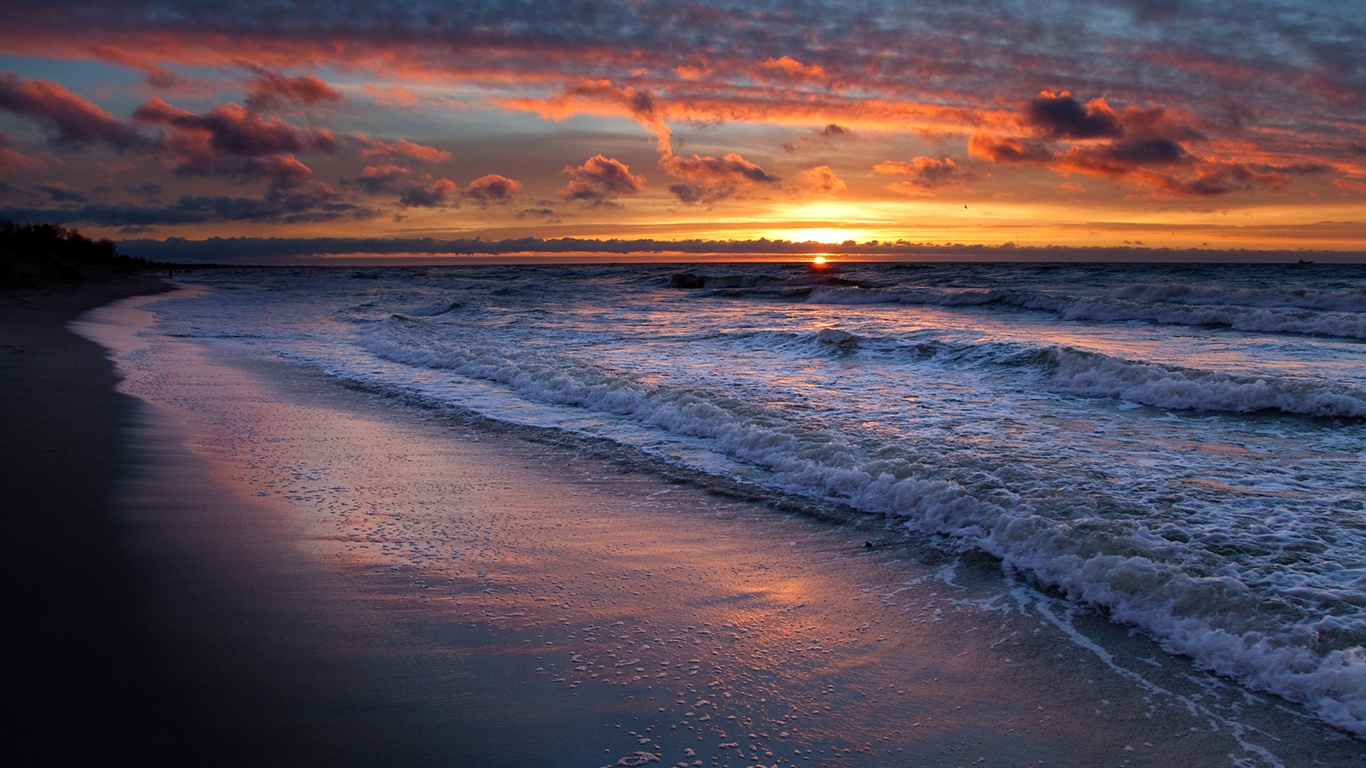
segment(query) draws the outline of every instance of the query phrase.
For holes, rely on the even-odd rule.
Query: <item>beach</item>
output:
[[[7,471],[25,510],[11,520],[5,561],[22,631],[10,633],[16,667],[7,708],[23,715],[6,740],[24,764],[58,764],[126,754],[148,762],[346,765],[1077,765],[1362,765],[1360,743],[1273,696],[1253,694],[1199,670],[1135,632],[1002,573],[998,562],[893,538],[877,526],[832,523],[738,494],[601,446],[404,402],[284,362],[246,356],[163,335],[138,334],[153,321],[141,297],[86,315],[76,327],[119,360],[118,378],[99,348],[63,328],[78,311],[152,286],[141,283],[6,306]]]

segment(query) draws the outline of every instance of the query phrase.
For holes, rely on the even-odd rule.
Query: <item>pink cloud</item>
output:
[[[521,182],[495,174],[488,174],[470,182],[461,193],[463,197],[475,201],[477,205],[484,206],[495,204],[507,204],[513,202],[516,195],[522,188]]]
[[[565,167],[562,172],[570,177],[565,194],[566,200],[581,201],[592,206],[613,204],[612,200],[618,196],[639,194],[646,186],[645,176],[633,174],[626,164],[599,154],[577,167]]]
[[[362,138],[361,141],[364,147],[362,157],[388,157],[401,156],[424,162],[432,163],[448,161],[453,157],[450,152],[419,144],[402,139],[390,142]]]
[[[0,173],[37,173],[47,169],[47,163],[42,160],[35,158],[13,149],[11,140],[8,135],[0,130]]]
[[[406,178],[410,172],[408,168],[392,165],[384,165],[380,166],[366,166],[354,182],[373,195],[383,191],[396,189],[399,182]]]
[[[685,204],[713,203],[736,195],[759,184],[776,184],[780,179],[769,174],[756,164],[745,159],[737,153],[729,153],[721,158],[694,155],[690,158],[674,155],[667,155],[661,159],[660,166],[669,174],[684,181],[670,186],[670,190]]]
[[[106,111],[55,82],[30,80],[11,73],[0,73],[0,109],[31,119],[55,129],[57,144],[77,145],[103,143],[121,150],[145,145],[147,141],[135,128],[119,120]]]
[[[247,108],[253,111],[261,111],[283,104],[298,104],[306,106],[340,102],[344,100],[343,94],[320,79],[311,75],[290,76],[260,67],[250,66],[255,75],[252,81],[250,91],[245,103]]]

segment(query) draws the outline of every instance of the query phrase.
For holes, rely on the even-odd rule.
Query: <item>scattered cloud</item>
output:
[[[695,155],[689,158],[670,154],[661,159],[660,165],[667,173],[682,181],[669,187],[670,191],[684,204],[710,204],[732,197],[760,184],[775,185],[781,180],[763,170],[760,166],[745,159],[737,153],[729,153],[720,158]]]
[[[835,197],[847,191],[847,184],[827,165],[821,165],[806,170],[797,176],[797,193],[812,193],[826,197]]]
[[[564,196],[566,200],[582,202],[590,206],[611,205],[616,197],[639,194],[646,186],[645,176],[632,173],[626,164],[599,154],[577,167],[565,167],[562,173],[570,177]]]
[[[405,208],[430,208],[445,207],[458,191],[458,186],[452,181],[448,179],[433,179],[427,174],[422,179],[409,182],[403,186],[399,200],[399,204]]]
[[[401,139],[390,142],[367,139],[361,136],[360,140],[363,146],[362,156],[368,158],[377,157],[381,158],[402,157],[429,163],[436,163],[448,161],[453,157],[450,152]]]
[[[778,58],[771,58],[765,61],[760,65],[761,69],[766,71],[782,80],[791,81],[818,81],[828,78],[828,73],[819,65],[813,64],[807,65],[789,56],[785,55]]]
[[[906,180],[890,184],[887,188],[897,193],[915,196],[928,196],[945,189],[964,189],[976,177],[972,172],[961,167],[950,157],[917,156],[910,161],[886,161],[876,164],[871,171],[880,176],[906,176]]]
[[[311,75],[291,76],[257,66],[246,65],[254,74],[245,104],[250,111],[265,111],[281,105],[298,105],[308,107],[342,102],[344,98],[342,92],[329,86],[325,81]]]
[[[68,202],[74,202],[83,203],[88,201],[88,197],[83,193],[68,186],[63,184],[53,183],[43,183],[38,185],[39,190],[50,196],[52,201],[61,203]]]
[[[523,185],[519,181],[495,174],[489,174],[471,181],[462,191],[462,197],[473,201],[481,207],[492,205],[507,205],[514,201],[517,193],[521,191]]]
[[[373,195],[388,191],[396,191],[400,183],[409,176],[410,168],[387,164],[379,166],[368,166],[364,168],[356,179],[351,182],[360,186],[368,193]]]
[[[1123,133],[1118,117],[1104,100],[1099,97],[1082,106],[1069,92],[1056,93],[1044,92],[1030,102],[1026,110],[1025,123],[1042,134],[1054,139],[1084,139],[1118,137]]]
[[[56,82],[45,80],[31,80],[6,72],[0,72],[0,109],[35,121],[55,131],[54,142],[59,145],[81,145],[102,144],[122,150],[145,146],[149,142],[135,128],[117,119],[111,114]]]

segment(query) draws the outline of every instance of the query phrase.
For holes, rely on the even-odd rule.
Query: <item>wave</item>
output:
[[[1342,312],[1366,312],[1366,290],[1358,289],[1331,290],[1296,288],[1235,288],[1177,283],[1155,283],[1119,287],[1106,292],[1112,298],[1147,303],[1167,303],[1193,305],[1230,305],[1290,309],[1307,309]]]
[[[851,286],[815,286],[804,299],[810,303],[845,305],[897,304],[953,307],[999,305],[1053,313],[1062,319],[1074,321],[1144,321],[1167,325],[1212,326],[1257,333],[1291,333],[1366,340],[1366,312],[1353,309],[1364,302],[1356,293],[1303,292],[1298,301],[1319,306],[1273,305],[1278,293],[1266,291],[1221,291],[1213,289],[1181,291],[1179,286],[1144,286],[1114,290],[1102,298],[1009,289],[874,288]],[[1263,301],[1265,305],[1226,303],[1239,299]],[[1183,295],[1186,301],[1158,300],[1164,297],[1174,299]],[[1293,291],[1286,291],[1285,296],[1298,295]]]
[[[1125,360],[1097,353],[1056,346],[1042,353],[1050,365],[1049,385],[1054,391],[1075,395],[1109,397],[1139,404],[1171,409],[1244,413],[1269,411],[1329,418],[1366,419],[1366,392],[1339,385],[1328,385],[1285,377],[1251,377]]]
[[[955,549],[987,552],[1011,569],[1087,603],[1105,607],[1116,620],[1146,628],[1169,650],[1190,656],[1203,666],[1306,705],[1325,720],[1366,739],[1366,654],[1355,640],[1366,635],[1366,605],[1359,604],[1366,574],[1330,567],[1276,572],[1283,582],[1271,594],[1254,589],[1257,568],[1210,553],[1208,541],[1187,547],[1180,536],[1203,536],[1197,523],[1183,521],[1179,537],[1148,529],[1138,518],[1106,519],[1087,504],[1054,504],[1047,493],[1020,488],[1004,479],[1007,468],[942,460],[932,449],[922,457],[905,450],[890,459],[821,424],[791,421],[756,404],[698,389],[652,382],[557,353],[480,343],[437,323],[381,321],[360,337],[363,347],[384,359],[499,383],[529,400],[581,408],[706,444],[710,450],[764,471],[756,483],[773,490],[841,504],[866,514],[885,517],[919,532],[945,538]],[[1358,394],[1341,403],[1291,386],[1132,362],[1068,348],[1009,345],[955,345],[939,342],[915,346],[910,353],[970,364],[1025,365],[1046,374],[1052,386],[1177,403],[1213,405],[1229,410],[1272,408],[1315,411],[1317,402],[1366,418],[1366,401]],[[861,354],[880,342],[830,328],[767,343],[802,344],[828,352],[848,346]],[[1321,531],[1305,527],[1276,534],[1285,550],[1329,551],[1357,544],[1324,539]],[[1233,536],[1238,547],[1257,531],[1229,531],[1207,521],[1210,536]]]
[[[1174,410],[1245,414],[1268,412],[1356,421],[1366,419],[1366,392],[1346,385],[1282,376],[1246,376],[1120,358],[1102,353],[1058,345],[1034,347],[1010,342],[950,342],[939,340],[905,342],[892,339],[869,339],[830,327],[812,334],[785,334],[757,343],[780,346],[792,344],[805,345],[813,354],[846,353],[857,350],[915,362],[931,362],[952,369],[990,368],[1029,369],[1038,372],[1041,388],[1060,394],[1110,398],[1141,405]]]

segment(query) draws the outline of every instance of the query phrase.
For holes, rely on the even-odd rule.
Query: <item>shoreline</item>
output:
[[[1286,746],[1258,731],[1284,716],[1275,700],[1252,704],[1220,682],[1183,683],[1189,665],[1168,659],[1157,691],[1066,640],[1070,630],[1121,648],[1144,668],[1157,646],[1093,616],[1063,612],[1037,592],[995,595],[1000,577],[960,566],[922,563],[894,545],[863,552],[864,532],[828,525],[609,464],[592,451],[535,443],[402,406],[279,363],[231,359],[178,340],[155,352],[185,379],[173,390],[180,409],[113,394],[116,379],[102,353],[104,378],[80,380],[115,403],[124,438],[108,443],[114,475],[97,486],[105,539],[92,538],[127,575],[123,650],[152,674],[131,689],[103,679],[100,688],[136,694],[104,730],[144,732],[160,751],[112,741],[116,752],[222,763],[393,765],[610,765],[648,748],[673,765],[690,749],[710,764],[855,765],[1029,765],[1165,765],[1238,753],[1252,765],[1294,765],[1354,755],[1351,740],[1306,722],[1284,730],[1314,742]],[[33,588],[52,607],[89,584],[113,586],[95,564],[82,568],[57,529],[30,540],[29,570],[62,571],[61,589]],[[92,706],[44,726],[54,733],[100,711]],[[50,484],[63,484],[63,467],[33,459]],[[94,658],[78,667],[94,677],[104,669]],[[1213,712],[1248,712],[1245,726]],[[118,672],[116,653],[97,656]],[[1282,757],[1261,760],[1263,744]]]
[[[135,405],[133,398],[116,392],[118,378],[103,348],[67,330],[68,323],[87,310],[129,296],[160,292],[168,287],[156,277],[119,275],[97,282],[0,293],[0,323],[4,341],[0,353],[0,413],[7,432],[0,453],[0,479],[11,498],[0,555],[0,575],[5,585],[4,655],[6,660],[4,754],[14,757],[14,764],[69,764],[119,753],[155,765],[174,765],[187,751],[175,711],[166,707],[165,682],[146,652],[148,635],[137,608],[147,579],[121,542],[123,531],[114,517],[113,488],[126,467],[121,441]]]

